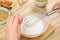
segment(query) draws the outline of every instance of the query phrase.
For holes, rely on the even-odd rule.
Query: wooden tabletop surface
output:
[[[46,40],[60,40],[60,14],[58,13],[56,13],[48,17],[51,18],[48,20],[52,20],[51,23],[51,25],[53,25],[55,29],[55,32],[54,32],[45,39]],[[1,25],[3,26],[0,26],[0,40],[5,40],[5,35],[6,37],[5,32],[5,25]]]

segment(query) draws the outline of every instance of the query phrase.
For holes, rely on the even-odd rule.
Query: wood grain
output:
[[[45,40],[60,40],[60,14],[55,14],[51,16],[49,18],[53,20],[51,21],[51,25],[54,25],[54,28],[55,28],[55,32],[52,33],[51,35],[48,36]],[[0,25],[0,40],[5,40],[6,39],[5,37],[7,37],[5,36],[5,25],[2,26]],[[41,40],[39,38],[29,39],[29,38],[28,39],[24,38],[24,40],[25,40],[25,39],[28,40],[29,39],[29,40]],[[55,0],[49,0],[49,2],[48,3],[50,2],[51,3],[54,2]],[[48,9],[50,8],[51,4],[50,4],[50,6],[48,6],[49,8]],[[14,0],[11,0],[11,1],[14,1]],[[39,11],[41,11],[40,9]],[[36,11],[37,13],[38,11]],[[42,11],[43,14],[43,11]],[[57,2],[57,0],[56,1]],[[1,1],[1,0],[0,0]],[[5,1],[6,1],[6,0]],[[60,1],[60,0],[59,0]],[[49,5],[49,4],[48,4]],[[36,9],[35,9],[36,10]],[[44,10],[44,9],[43,9]],[[22,40],[23,40],[23,39]]]

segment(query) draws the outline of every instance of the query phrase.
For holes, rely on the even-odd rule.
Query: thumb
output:
[[[23,17],[19,16],[18,23],[21,24],[23,20]]]

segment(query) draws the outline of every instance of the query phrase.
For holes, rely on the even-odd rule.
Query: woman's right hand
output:
[[[60,7],[60,2],[56,2],[54,6],[53,5],[53,9],[57,9],[56,8]],[[60,13],[60,9],[55,12]]]

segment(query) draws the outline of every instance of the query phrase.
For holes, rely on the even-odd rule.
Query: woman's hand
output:
[[[53,7],[53,9],[55,9],[59,7],[60,7],[60,2],[59,2],[55,3],[55,5]],[[60,13],[60,10],[55,11],[59,13]]]
[[[7,33],[7,40],[18,40],[19,38],[19,37],[18,34],[19,36],[18,30],[19,32],[18,27],[18,22],[22,23],[20,22],[22,22],[22,18],[17,15],[13,15],[13,17],[12,15],[10,19],[7,23],[6,31]],[[21,34],[20,33],[20,35],[21,35]]]

